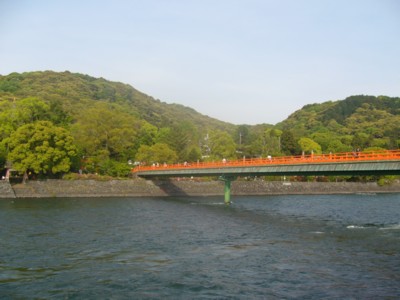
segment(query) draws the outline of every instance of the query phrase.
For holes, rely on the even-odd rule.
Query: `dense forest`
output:
[[[375,149],[398,149],[400,140],[400,98],[365,96],[352,96],[342,100],[307,105],[276,125],[262,124],[254,126],[229,124],[203,115],[190,108],[181,105],[165,103],[144,94],[128,85],[75,73],[46,71],[42,72],[14,73],[0,77],[0,167],[10,166],[20,173],[28,172],[39,177],[59,177],[69,172],[76,173],[81,172],[123,177],[128,175],[131,168],[138,163],[171,163],[189,161],[235,159],[243,157],[257,157],[293,155],[310,152],[318,153],[351,151],[357,148],[364,150]]]

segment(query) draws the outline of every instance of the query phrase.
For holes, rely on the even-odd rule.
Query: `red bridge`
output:
[[[238,176],[279,176],[284,175],[288,176],[301,175],[305,176],[312,175],[393,175],[400,175],[400,150],[381,150],[370,152],[353,152],[329,154],[316,154],[297,156],[269,157],[265,158],[254,158],[213,162],[197,162],[174,164],[169,165],[163,164],[155,164],[151,166],[138,166],[131,171],[141,177],[147,178],[162,177],[205,176],[218,176],[225,181],[225,201],[229,203],[230,191],[230,183]]]

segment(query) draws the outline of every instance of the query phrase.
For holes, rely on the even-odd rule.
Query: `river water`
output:
[[[233,197],[231,206],[224,205],[222,197],[116,198],[0,199],[0,299],[9,299],[238,299],[395,299],[400,297],[400,194],[386,194],[382,195],[364,194],[366,195],[280,196]]]

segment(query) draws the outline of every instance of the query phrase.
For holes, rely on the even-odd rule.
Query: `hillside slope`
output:
[[[307,105],[292,114],[285,120],[275,126],[283,130],[291,130],[296,138],[305,137],[310,137],[317,141],[326,150],[327,146],[332,139],[338,139],[342,143],[348,146],[343,148],[343,150],[351,150],[351,146],[364,148],[369,147],[398,148],[400,135],[400,98],[396,97],[359,95],[349,97],[343,100],[335,101],[330,101],[319,104],[313,104]]]
[[[60,102],[63,108],[74,116],[95,102],[100,102],[115,103],[125,108],[127,112],[148,122],[158,127],[162,127],[174,125],[174,123],[187,121],[193,123],[200,129],[210,128],[224,130],[232,132],[235,126],[231,124],[203,115],[192,109],[178,104],[168,104],[155,99],[137,90],[129,85],[117,82],[113,82],[100,78],[96,78],[86,75],[67,72],[61,72],[46,71],[40,72],[12,73],[6,76],[0,76],[0,99],[9,99],[13,98],[20,99],[30,97],[36,97],[47,102]]]
[[[205,159],[235,159],[243,157],[261,157],[281,155],[297,155],[306,151],[337,152],[351,151],[356,148],[366,149],[372,147],[391,149],[399,149],[400,137],[400,99],[383,96],[352,96],[342,100],[306,105],[275,126],[267,124],[237,126],[211,118],[183,105],[164,103],[141,92],[129,85],[81,74],[66,72],[45,71],[41,72],[12,73],[6,76],[0,76],[0,163],[6,160],[8,150],[7,139],[19,128],[25,124],[33,124],[39,121],[49,121],[56,126],[62,127],[70,133],[78,150],[78,157],[91,158],[90,164],[96,172],[109,172],[111,162],[143,161],[152,162],[169,161],[173,162],[194,161]]]

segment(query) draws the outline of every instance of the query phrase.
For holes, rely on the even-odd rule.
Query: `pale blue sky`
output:
[[[0,0],[0,74],[5,75],[14,72],[47,70],[76,72],[126,83],[147,94],[168,103],[177,103],[194,108],[200,113],[236,124],[278,123],[296,110],[307,104],[341,99],[358,94],[400,96],[400,1],[394,0],[168,0],[86,0]]]

